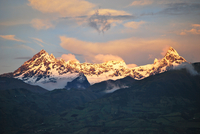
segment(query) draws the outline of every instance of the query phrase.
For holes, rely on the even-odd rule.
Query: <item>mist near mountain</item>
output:
[[[199,73],[195,70],[193,65],[189,63],[185,62],[183,63],[179,64],[181,65],[173,66],[174,71],[175,70],[178,70],[185,69],[192,75],[199,75]]]

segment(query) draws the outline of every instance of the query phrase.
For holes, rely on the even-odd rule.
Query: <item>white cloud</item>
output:
[[[191,64],[190,64],[186,62],[185,62],[181,64],[173,67],[173,69],[178,70],[185,69],[192,75],[198,75],[198,73]]]

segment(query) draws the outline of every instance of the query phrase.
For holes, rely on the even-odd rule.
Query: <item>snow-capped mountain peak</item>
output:
[[[71,82],[78,77],[79,77],[81,81],[81,72],[86,77],[90,84],[96,83],[110,79],[114,80],[123,78],[127,76],[131,76],[135,79],[139,80],[149,76],[164,72],[168,70],[174,66],[187,61],[182,57],[180,56],[174,48],[170,47],[162,60],[155,59],[153,64],[143,65],[145,66],[140,66],[132,68],[128,68],[126,64],[123,60],[119,61],[108,61],[100,64],[84,63],[80,63],[76,61],[66,61],[62,59],[56,59],[53,54],[49,55],[45,50],[42,50],[31,58],[30,60],[26,61],[23,65],[13,72],[13,77],[21,79],[25,82],[35,85],[38,85],[49,90],[52,90],[56,88],[65,88],[66,84]]]
[[[162,60],[162,62],[168,61],[167,62],[170,64],[181,64],[183,62],[187,62],[183,57],[179,56],[178,52],[174,49],[175,48],[170,47]]]
[[[180,56],[179,55],[176,50],[172,47],[169,47],[169,48],[166,53],[165,56],[173,54],[174,55]]]

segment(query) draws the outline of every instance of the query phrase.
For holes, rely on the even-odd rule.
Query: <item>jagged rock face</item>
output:
[[[73,88],[78,89],[85,89],[89,87],[90,85],[90,84],[87,79],[85,75],[84,75],[82,72],[79,76],[72,81],[67,83],[67,86],[66,84],[65,89],[69,89],[68,90]]]
[[[139,80],[149,76],[164,72],[170,69],[172,66],[180,64],[187,61],[177,53],[176,50],[170,47],[166,54],[164,58],[160,60],[155,59],[154,63],[143,66],[136,67],[132,68],[127,68],[125,61],[110,61],[100,64],[82,63],[71,61],[67,61],[67,62],[62,59],[58,60],[52,54],[50,55],[44,50],[42,50],[31,58],[31,59],[27,61],[19,68],[12,74],[13,77],[21,79],[25,82],[36,85],[39,85],[47,89],[48,88],[52,89],[57,88],[64,88],[67,82],[71,82],[75,79],[82,73],[86,76],[90,84],[92,84],[111,79],[115,80],[129,76],[133,77],[135,79]],[[50,85],[46,88],[47,83]],[[60,80],[63,83],[59,83]]]
[[[179,55],[175,49],[171,47],[170,47],[164,57],[160,60],[156,59],[154,60],[154,64],[151,64],[143,66],[133,68],[134,72],[130,75],[134,78],[139,80],[149,76],[152,75],[153,75],[164,72],[169,70],[174,66],[178,65],[184,62],[187,62],[183,57],[179,56]]]

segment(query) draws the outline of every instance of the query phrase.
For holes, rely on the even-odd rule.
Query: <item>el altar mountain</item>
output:
[[[115,80],[130,76],[137,80],[145,79],[144,78],[170,70],[174,66],[176,66],[184,62],[188,62],[184,58],[180,56],[174,48],[170,47],[167,52],[163,59],[159,60],[155,59],[153,64],[150,64],[142,66],[132,68],[128,68],[124,61],[109,61],[104,63],[98,64],[85,63],[81,63],[73,61],[67,61],[67,62],[62,59],[56,59],[53,54],[49,55],[45,50],[42,50],[31,58],[31,59],[27,61],[20,67],[12,73],[7,74],[3,74],[3,76],[7,76],[17,78],[23,80],[23,81],[32,85],[38,85],[48,90],[59,89],[66,87],[68,82],[70,83],[82,74],[86,77],[88,81],[91,85],[97,83],[111,79],[111,80]]]

